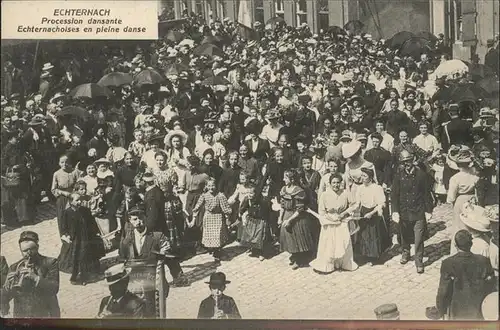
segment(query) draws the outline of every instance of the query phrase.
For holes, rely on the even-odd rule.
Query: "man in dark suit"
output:
[[[146,217],[145,222],[147,229],[151,232],[159,232],[163,233],[167,230],[166,226],[164,209],[165,205],[165,199],[164,195],[162,191],[156,184],[154,175],[151,173],[145,173],[142,178],[146,186],[144,196],[144,201]]]
[[[101,301],[97,318],[145,318],[145,302],[136,295],[128,291],[129,278],[130,270],[125,268],[123,264],[119,264],[111,267],[105,271],[105,276],[111,295],[104,298]]]
[[[470,252],[472,245],[472,235],[466,230],[461,230],[456,233],[454,238],[458,251],[455,255],[449,257],[442,262],[440,281],[436,299],[436,305],[439,316],[448,315],[451,320],[482,320],[481,306],[483,299],[492,291],[491,280],[494,275],[493,269],[488,258],[481,255],[477,255]]]
[[[211,291],[211,295],[203,300],[200,305],[198,315],[198,319],[241,319],[241,315],[233,298],[222,294],[226,287],[226,285],[231,282],[226,280],[226,275],[221,272],[211,274],[209,282],[204,282],[208,284]]]
[[[430,187],[428,174],[414,164],[415,159],[414,155],[404,149],[400,154],[399,162],[400,166],[394,176],[391,189],[392,217],[394,222],[399,223],[402,252],[401,264],[406,264],[410,258],[410,244],[415,243],[415,262],[418,274],[424,273],[423,257],[424,249],[424,242],[427,232],[427,221],[431,219],[433,208],[433,202],[429,187]]]
[[[459,108],[457,104],[451,104],[449,107],[449,113],[451,120],[443,125],[443,136],[441,139],[443,151],[446,153],[451,145],[463,145],[472,146],[472,136],[471,132],[472,128],[472,123],[459,117]]]
[[[485,66],[486,66],[490,67],[492,71],[498,75],[500,74],[499,65],[499,52],[497,47],[495,47],[495,40],[493,39],[488,39],[487,42],[488,52],[486,53],[484,62]]]
[[[268,141],[259,137],[262,129],[261,125],[257,121],[253,121],[248,124],[247,128],[250,138],[243,143],[248,147],[249,155],[257,160],[260,166],[266,163],[270,152],[270,146]]]
[[[19,244],[23,259],[11,265],[4,285],[1,292],[1,311],[3,315],[7,314],[9,310],[9,303],[12,299],[14,303],[13,317],[18,318],[60,318],[60,310],[57,295],[59,288],[59,269],[57,259],[46,257],[39,254],[39,239],[37,233],[30,231],[25,231],[20,234]]]
[[[149,230],[146,224],[144,211],[138,206],[129,209],[129,221],[134,229],[126,233],[120,244],[119,254],[122,259],[127,260],[138,259],[145,260],[151,263],[156,263],[157,253],[165,254],[171,247],[169,240],[163,233],[156,231]],[[179,286],[186,284],[186,279],[179,262],[175,257],[171,256],[164,260],[174,280],[174,285]]]

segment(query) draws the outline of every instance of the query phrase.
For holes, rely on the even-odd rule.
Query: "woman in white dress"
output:
[[[321,274],[330,273],[337,269],[352,271],[358,268],[357,264],[353,261],[353,251],[348,223],[349,216],[351,212],[349,205],[349,194],[343,188],[342,177],[338,174],[332,174],[330,177],[330,188],[320,196],[318,205],[319,219],[322,226],[319,241],[316,259],[309,264],[316,272]]]
[[[475,188],[479,178],[472,166],[472,152],[469,148],[464,146],[458,147],[452,146],[448,154],[448,157],[451,162],[451,165],[455,165],[460,171],[450,178],[447,199],[447,203],[453,204],[452,233],[452,238],[460,230],[465,228],[460,216],[463,205],[474,197],[475,197]],[[450,255],[456,254],[457,250],[456,246],[452,242],[450,250]]]
[[[348,143],[342,144],[342,155],[347,161],[347,165],[346,163],[344,178],[346,186],[346,190],[351,194],[350,196],[351,200],[355,200],[357,186],[358,187],[363,184],[362,179],[362,173],[361,168],[367,168],[373,170],[375,174],[373,180],[376,183],[378,183],[374,166],[372,163],[365,160],[362,155],[362,145],[360,141],[355,140]]]

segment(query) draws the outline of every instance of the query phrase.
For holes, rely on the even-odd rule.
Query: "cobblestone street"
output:
[[[430,238],[426,243],[424,261],[426,266],[424,274],[417,274],[413,261],[403,266],[399,262],[399,246],[395,245],[388,253],[388,260],[385,264],[376,266],[364,265],[354,272],[335,272],[329,275],[319,275],[313,272],[312,268],[305,268],[294,271],[288,266],[288,254],[283,253],[262,262],[255,258],[250,258],[236,242],[224,248],[226,257],[218,268],[212,261],[212,257],[206,254],[197,256],[181,264],[189,280],[189,286],[178,288],[171,288],[167,304],[167,314],[169,318],[196,318],[199,304],[209,294],[208,285],[204,283],[215,269],[225,272],[230,281],[226,293],[234,298],[243,318],[270,319],[375,319],[373,309],[384,303],[397,303],[403,320],[425,320],[425,307],[434,305],[439,279],[440,262],[449,254],[450,225],[452,212],[450,205],[437,206],[429,224]],[[40,253],[55,258],[59,253],[61,243],[57,234],[57,223],[52,205],[44,205],[38,209],[38,219],[35,225],[9,231],[2,227],[1,242],[1,254],[5,256],[9,264],[16,262],[20,257],[17,241],[21,230],[35,230],[40,236]],[[82,286],[74,286],[69,283],[69,275],[61,272],[59,298],[63,318],[92,318],[96,315],[101,298],[107,295],[108,289],[103,281]],[[103,269],[114,261],[117,253],[113,252],[103,259]]]

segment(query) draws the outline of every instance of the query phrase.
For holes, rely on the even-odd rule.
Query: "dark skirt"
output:
[[[99,259],[105,255],[101,239],[97,236],[93,241],[85,243],[78,239],[76,239],[71,243],[63,242],[58,260],[59,262],[59,267],[60,271],[71,274],[76,264],[78,264],[80,273],[92,273],[96,274],[99,273],[100,267]]]
[[[280,235],[280,242],[281,250],[291,253],[297,253],[301,252],[316,251],[318,239],[319,238],[320,226],[318,220],[311,215],[302,211],[298,218],[295,219],[289,230],[286,229],[285,226],[281,226]],[[290,217],[295,212],[289,211],[285,211],[283,221]]]
[[[67,208],[69,197],[63,196],[61,195],[57,197],[56,204],[56,213],[59,231],[59,236],[61,236],[62,228],[62,221],[61,221],[64,210]]]
[[[245,225],[241,224],[241,244],[247,247],[262,250],[266,242],[269,241],[271,235],[269,227],[264,219],[255,219],[248,216],[248,221]]]
[[[203,206],[198,215],[198,216],[195,220],[195,225],[191,228],[186,227],[184,231],[183,238],[183,245],[189,246],[197,242],[201,241],[202,235],[203,213]],[[194,208],[199,199],[203,192],[188,192],[186,197],[186,201],[185,210],[188,212],[189,216],[192,216]]]
[[[361,220],[358,222],[359,226],[359,230],[357,234],[357,240],[354,248],[355,254],[370,258],[379,258],[381,254],[391,246],[391,242],[389,232],[386,224],[384,218],[375,213],[369,220],[363,216],[375,208],[370,209],[362,206],[361,209]]]

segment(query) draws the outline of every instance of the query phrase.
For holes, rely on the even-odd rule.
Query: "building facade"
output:
[[[182,17],[184,11],[204,14],[205,20],[229,18],[233,21],[238,21],[240,7],[244,7],[249,10],[252,24],[257,21],[264,23],[272,17],[281,16],[290,26],[299,26],[305,22],[315,33],[326,29],[330,26],[344,26],[349,20],[359,20],[365,24],[366,32],[377,38],[383,38],[387,39],[399,31],[409,31],[413,32],[428,31],[436,35],[442,33],[449,44],[453,45],[454,57],[470,61],[476,53],[482,61],[487,50],[486,41],[495,37],[499,32],[499,0],[493,0],[342,0],[158,0],[158,12],[164,14],[164,19],[177,19]],[[247,1],[247,6],[239,6],[243,1]]]

